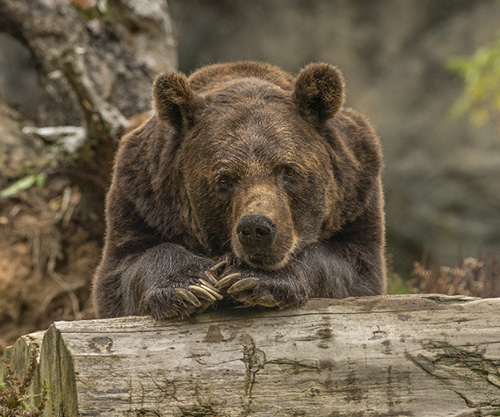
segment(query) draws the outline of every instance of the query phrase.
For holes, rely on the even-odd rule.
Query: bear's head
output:
[[[331,235],[343,222],[341,213],[344,188],[334,169],[339,162],[336,153],[340,145],[335,143],[335,135],[326,123],[341,110],[344,98],[344,83],[341,73],[334,67],[327,64],[311,64],[302,70],[295,80],[283,73],[280,83],[275,82],[276,72],[267,77],[247,71],[242,76],[236,67],[222,77],[205,80],[202,86],[197,80],[176,72],[163,74],[157,77],[153,89],[154,102],[157,118],[162,123],[167,123],[175,129],[173,169],[180,173],[182,191],[177,192],[189,201],[184,216],[213,256],[231,251],[250,267],[273,270],[283,267],[291,257],[306,245]]]

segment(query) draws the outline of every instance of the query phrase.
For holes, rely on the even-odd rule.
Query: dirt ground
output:
[[[78,189],[70,187],[62,181],[49,179],[47,185],[19,192],[15,197],[0,200],[0,353],[21,335],[41,329],[46,329],[54,320],[72,320],[92,317],[90,293],[92,275],[100,256],[100,241],[89,235],[84,224],[78,224],[73,217],[75,211],[80,209],[80,196]]]
[[[0,98],[0,354],[21,335],[48,327],[53,321],[92,317],[90,294],[92,274],[99,260],[103,229],[95,226],[102,224],[102,219],[90,218],[78,187],[71,184],[59,166],[54,165],[49,147],[40,138],[22,133],[22,127],[31,124],[19,114],[4,104]],[[8,188],[34,175],[39,179],[37,184],[27,184],[10,193],[5,193]]]

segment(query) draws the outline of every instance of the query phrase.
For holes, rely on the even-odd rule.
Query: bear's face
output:
[[[207,99],[207,107],[200,112],[194,127],[187,133],[179,152],[182,168],[189,197],[200,228],[207,234],[209,242],[219,247],[230,246],[237,257],[254,267],[273,269],[282,267],[294,252],[320,237],[323,221],[328,216],[327,197],[326,193],[334,188],[333,173],[324,167],[332,167],[329,155],[316,129],[301,117],[290,96],[274,87],[253,80],[245,86],[238,84]]]
[[[338,190],[334,178],[332,155],[318,129],[319,111],[307,107],[322,105],[317,99],[305,104],[297,96],[301,93],[284,90],[266,81],[252,77],[237,79],[203,95],[196,96],[184,85],[185,93],[180,96],[190,104],[180,104],[167,114],[170,121],[178,122],[181,140],[176,156],[175,166],[182,174],[182,180],[190,205],[190,217],[214,255],[230,251],[247,264],[255,268],[271,270],[283,267],[293,255],[306,245],[322,237],[325,225],[333,215]],[[156,99],[157,112],[161,103]]]

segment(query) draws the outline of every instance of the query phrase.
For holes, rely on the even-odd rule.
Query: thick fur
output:
[[[204,272],[222,259],[228,262],[218,277],[237,272],[242,276],[260,278],[255,288],[225,296],[234,302],[255,305],[300,306],[311,297],[337,298],[381,294],[385,291],[383,198],[381,182],[382,157],[378,138],[365,118],[351,109],[344,109],[344,80],[339,70],[329,64],[312,64],[303,69],[296,78],[271,65],[251,61],[205,67],[188,77],[176,72],[162,74],[156,79],[153,89],[155,116],[123,138],[116,156],[113,179],[107,198],[107,232],[103,257],[95,277],[94,302],[99,317],[112,317],[135,314],[150,314],[157,318],[185,315],[192,312],[174,290],[197,283]],[[265,217],[277,232],[274,241],[264,248],[244,246],[237,228],[244,216]],[[198,312],[209,306],[206,302]]]

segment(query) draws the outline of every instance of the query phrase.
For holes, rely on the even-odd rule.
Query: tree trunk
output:
[[[112,416],[316,416],[459,416],[498,415],[500,408],[500,299],[480,299],[434,295],[407,295],[372,297],[340,300],[314,299],[301,309],[279,311],[275,310],[236,309],[205,314],[183,321],[171,320],[156,322],[146,317],[130,317],[115,319],[54,323],[45,334],[41,348],[40,379],[45,381],[55,412],[65,416],[89,415]],[[25,339],[7,352],[7,356],[16,358],[20,370],[30,354]]]

